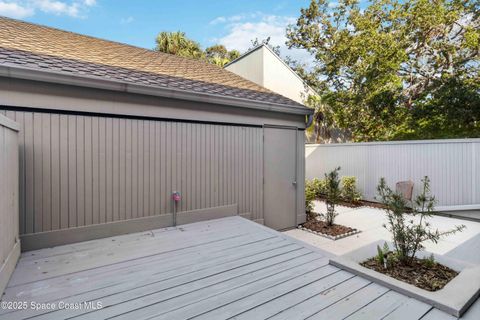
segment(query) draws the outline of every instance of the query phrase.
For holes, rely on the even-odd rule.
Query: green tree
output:
[[[329,174],[325,173],[326,188],[326,197],[325,201],[327,210],[323,216],[325,221],[328,226],[333,226],[335,219],[338,214],[335,209],[335,207],[338,203],[340,199],[341,193],[339,174],[341,168],[338,167],[328,173]]]
[[[164,32],[159,33],[156,39],[156,50],[159,51],[184,57],[194,58],[199,59],[204,58],[204,53],[198,43],[188,38],[185,33],[180,31],[174,32]]]
[[[156,50],[159,51],[184,57],[192,58],[201,60],[223,67],[228,63],[240,56],[240,52],[236,50],[232,50],[228,51],[224,45],[214,45],[203,50],[198,42],[188,38],[184,32],[178,31],[176,32],[160,32],[156,39]]]
[[[366,8],[361,8],[357,0],[340,0],[338,7],[330,8],[326,0],[312,0],[308,8],[302,9],[296,24],[287,29],[288,46],[307,50],[315,57],[315,65],[310,68],[307,79],[321,94],[322,102],[328,106],[334,115],[333,121],[342,128],[351,132],[353,140],[360,141],[401,139],[480,136],[480,58],[480,2],[455,0],[372,0]]]
[[[240,52],[236,50],[234,50],[228,51],[226,47],[223,45],[217,45],[219,44],[206,48],[205,53],[206,57],[209,62],[217,65],[221,67],[236,59],[240,56]]]
[[[413,203],[413,208],[409,214],[406,213],[408,204],[401,194],[391,190],[387,184],[384,178],[381,178],[377,187],[377,191],[380,201],[385,207],[387,222],[384,226],[391,233],[396,257],[402,264],[412,264],[417,252],[425,249],[425,242],[429,241],[436,243],[443,238],[454,233],[463,231],[466,225],[459,225],[447,231],[441,231],[434,229],[427,220],[432,217],[434,212],[435,198],[431,193],[430,188],[430,180],[426,175],[422,181],[421,193],[416,198]],[[383,252],[388,252],[388,249]]]

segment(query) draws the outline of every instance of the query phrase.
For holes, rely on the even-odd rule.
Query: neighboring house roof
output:
[[[275,93],[222,68],[200,61],[123,44],[11,19],[0,17],[0,66],[44,72],[51,72],[60,76],[68,76],[92,78],[131,84],[139,92],[138,85],[171,90],[164,94],[170,97],[185,97],[191,100],[196,100],[187,94],[181,96],[181,93],[191,93],[231,99],[232,105],[241,105],[241,101],[248,101],[281,106],[290,108],[281,108],[287,112],[291,109],[295,113],[306,113],[303,106],[287,98]],[[209,99],[204,97],[203,101],[229,104],[227,100]],[[14,72],[4,70],[3,75]],[[23,76],[27,77],[27,72],[22,72]]]
[[[233,66],[237,64],[247,63],[252,65],[251,69],[242,67],[238,74],[268,89],[298,101],[298,91],[296,95],[292,95],[291,90],[300,86],[302,92],[313,95],[317,94],[285,61],[266,44],[261,44],[246,52],[236,59],[224,66],[227,70],[234,72],[238,72]],[[272,69],[267,70],[266,67],[265,61],[259,62],[260,56],[254,54],[261,49],[265,49],[269,55],[275,62],[275,68],[281,68],[284,70],[282,74],[283,76],[281,80],[289,82],[286,87],[281,87],[268,80],[275,79],[277,81],[278,74],[274,74],[270,75],[273,79],[269,79],[269,74],[267,73],[272,73]],[[262,66],[261,71],[257,66]],[[264,73],[260,77],[258,73]],[[290,87],[291,83],[294,88]]]

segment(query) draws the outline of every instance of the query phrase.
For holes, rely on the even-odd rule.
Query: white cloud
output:
[[[35,15],[38,11],[49,14],[60,15],[64,15],[77,18],[85,16],[85,12],[90,7],[96,5],[96,0],[4,0],[0,0],[0,15],[2,15],[14,18],[24,18]]]
[[[0,15],[9,17],[19,19],[25,18],[33,15],[34,13],[34,9],[29,7],[23,6],[21,4],[14,2],[8,2],[0,1]]]
[[[122,18],[120,21],[121,24],[127,24],[132,23],[135,19],[131,16],[130,16],[126,18]]]
[[[214,25],[218,24],[233,23],[248,19],[252,19],[257,18],[261,16],[265,16],[260,12],[252,12],[254,13],[245,14],[241,14],[225,17],[226,16],[221,16],[217,17],[209,22],[209,24]]]
[[[210,25],[214,25],[224,23],[226,22],[226,18],[222,16],[218,16],[220,17],[217,17],[209,22]]]
[[[36,8],[46,13],[50,13],[58,15],[67,15],[73,17],[79,17],[79,3],[75,2],[69,4],[65,2],[60,1],[44,0],[36,0],[34,3]]]
[[[212,40],[214,42],[225,45],[229,50],[234,49],[244,52],[250,48],[252,44],[251,41],[256,39],[261,40],[270,37],[270,44],[273,46],[280,46],[280,51],[283,57],[289,56],[296,60],[307,63],[311,61],[311,55],[304,50],[294,49],[288,49],[285,43],[287,41],[286,34],[286,30],[287,26],[296,22],[296,18],[287,16],[266,15],[259,13],[254,14],[225,17],[225,23],[226,35]]]

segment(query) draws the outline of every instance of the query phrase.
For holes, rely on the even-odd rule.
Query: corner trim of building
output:
[[[10,278],[13,273],[18,260],[20,256],[20,241],[17,241],[8,255],[6,259],[3,264],[0,268],[0,298],[8,284]]]

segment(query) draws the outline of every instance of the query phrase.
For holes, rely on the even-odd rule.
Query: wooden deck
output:
[[[455,319],[427,305],[329,265],[327,256],[319,251],[284,235],[239,217],[233,217],[181,226],[79,243],[23,253],[2,301],[33,301],[37,304],[51,302],[54,309],[9,311],[0,309],[0,319],[104,319],[108,318],[123,319],[269,319],[438,319]],[[480,305],[478,300],[463,319],[479,319]],[[101,309],[91,309],[98,303],[103,304]],[[58,310],[60,303],[71,308]]]

